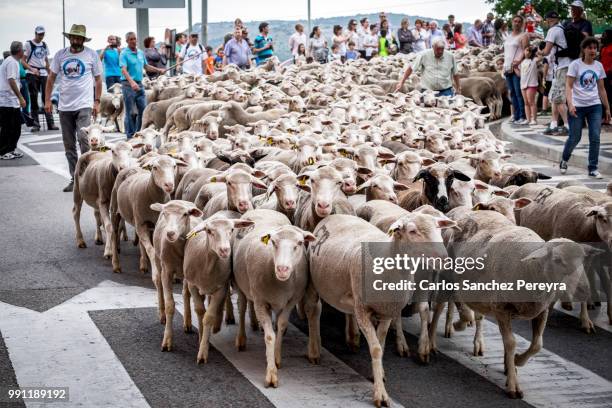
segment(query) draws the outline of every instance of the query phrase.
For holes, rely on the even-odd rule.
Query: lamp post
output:
[[[308,23],[308,31],[306,32],[310,33],[311,31],[311,0],[307,0],[307,5]]]
[[[66,32],[65,13],[65,0],[62,0],[62,6],[63,24],[63,32]],[[62,36],[63,40],[63,46],[65,49],[66,45],[66,38],[63,34]]]
[[[207,8],[208,4],[208,0],[202,0],[202,4],[201,33],[201,40],[203,45],[206,46],[208,43],[207,38],[207,34],[208,12]]]

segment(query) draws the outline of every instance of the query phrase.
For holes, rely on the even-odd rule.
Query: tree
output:
[[[594,26],[599,26],[603,27],[610,24],[610,16],[612,12],[611,0],[583,0],[588,19],[593,22]],[[532,4],[535,9],[542,16],[549,11],[554,10],[558,12],[563,19],[569,17],[569,5],[571,1],[567,2],[563,0],[532,0]],[[498,17],[505,18],[509,18],[524,7],[525,0],[486,0],[486,2],[493,5],[493,10]]]

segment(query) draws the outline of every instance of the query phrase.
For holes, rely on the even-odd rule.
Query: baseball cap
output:
[[[583,9],[584,9],[584,5],[582,1],[578,0],[574,1],[569,5],[572,7],[577,7]]]
[[[36,26],[35,31],[36,34],[44,34],[45,32],[45,28],[42,26]]]
[[[544,17],[546,19],[552,18],[554,19],[558,19],[560,18],[558,13],[555,11],[550,11],[546,13]]]

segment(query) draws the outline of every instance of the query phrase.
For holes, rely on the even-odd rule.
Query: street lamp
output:
[[[66,32],[65,13],[65,0],[62,0],[62,6],[63,24],[63,32]],[[63,40],[63,46],[65,49],[66,45],[66,38],[63,34],[62,36]]]

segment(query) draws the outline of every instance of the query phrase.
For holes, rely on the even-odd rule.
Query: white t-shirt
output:
[[[48,74],[46,70],[46,60],[50,53],[48,46],[47,47],[43,46],[44,42],[38,43],[32,40],[30,40],[25,42],[24,53],[26,60],[31,67],[38,68],[41,76],[47,76]],[[32,53],[32,49],[30,41],[35,45],[34,49],[33,54],[30,59],[30,53]],[[28,73],[34,73],[30,70],[27,70]]]
[[[567,74],[567,76],[575,78],[572,90],[572,100],[575,107],[583,107],[597,105],[601,103],[598,91],[597,81],[607,77],[602,64],[598,61],[594,61],[590,66],[583,62],[581,58],[570,63]]]
[[[298,53],[299,46],[300,44],[304,44],[306,50],[307,40],[306,34],[302,33],[295,32],[295,33],[291,35],[288,42],[291,49],[291,51],[292,55],[296,56]]]
[[[14,79],[16,82],[18,87],[20,87],[19,62],[12,56],[10,56],[5,59],[0,67],[0,107],[5,107],[18,108],[20,107],[18,98],[13,91],[9,83],[9,79]]]
[[[413,51],[417,53],[426,49],[428,44],[430,35],[428,31],[422,28],[420,30],[414,29],[413,34],[415,41],[413,44]]]
[[[537,61],[534,59],[524,59],[520,65],[520,85],[521,89],[525,89],[529,87],[538,87],[538,76]]]
[[[513,61],[520,57],[524,52],[521,42],[523,38],[524,34],[522,33],[516,36],[511,33],[506,37],[504,44],[504,62],[503,69],[505,73],[511,70]]]
[[[363,44],[365,51],[366,56],[369,57],[373,54],[372,53],[378,50],[378,35],[374,34],[368,34],[368,35],[364,37]]]
[[[86,47],[80,53],[74,54],[70,52],[70,46],[57,52],[53,58],[52,64],[50,68],[53,73],[57,75],[59,87],[59,111],[76,111],[81,109],[93,107],[94,91],[94,77],[102,74],[102,64],[94,50]]]
[[[204,48],[201,44],[191,45],[193,44],[189,43],[184,45],[179,56],[183,59],[191,59],[182,64],[183,72],[187,74],[194,74],[201,75],[203,74],[202,67],[202,61],[206,58],[206,54]]]
[[[563,49],[567,47],[567,43],[565,38],[564,31],[561,25],[558,24],[550,28],[546,36],[545,41],[550,42],[559,46]],[[558,51],[556,46],[553,46],[551,52],[548,57],[549,59],[557,64],[555,69],[561,69],[569,66],[570,62],[570,58],[566,57],[562,57],[558,58],[558,62],[555,56],[556,52]]]
[[[357,32],[359,40],[360,41],[356,44],[359,51],[364,50],[364,41],[366,37],[370,35],[370,31],[369,26],[365,30],[361,24],[357,27]]]

